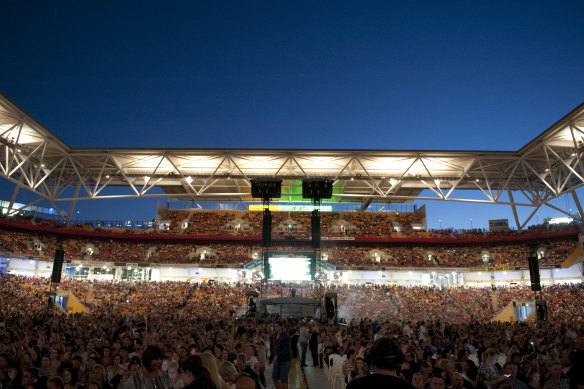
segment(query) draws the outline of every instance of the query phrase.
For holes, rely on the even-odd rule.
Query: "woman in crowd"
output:
[[[539,370],[535,368],[531,368],[528,372],[526,377],[528,381],[527,384],[529,388],[530,389],[541,389],[542,386],[540,380],[540,375]]]
[[[107,369],[112,363],[113,361],[110,347],[107,346],[102,348],[101,355],[101,362],[103,366]]]
[[[358,357],[356,358],[355,359],[354,368],[350,373],[348,382],[352,381],[351,380],[365,376],[368,374],[368,369],[366,366],[362,357]],[[422,386],[423,384],[423,379],[422,381]]]
[[[189,355],[182,360],[180,364],[180,375],[185,389],[219,389],[215,384],[211,378],[208,370],[203,365],[202,359],[197,355]]]
[[[142,361],[143,365],[141,369],[140,369],[128,379],[123,389],[171,389],[172,387],[170,380],[167,373],[161,370],[163,357],[163,351],[157,346],[150,345],[145,349],[142,355]]]
[[[172,387],[175,389],[181,389],[183,383],[180,382],[179,365],[177,361],[173,360],[171,360],[168,364],[167,369],[167,373],[170,379]]]
[[[199,355],[202,361],[203,365],[209,373],[211,379],[215,386],[219,389],[229,389],[229,386],[224,382],[222,380],[217,368],[217,364],[215,358],[209,350],[207,350]]]
[[[112,358],[111,362],[109,366],[107,366],[106,371],[107,381],[111,382],[115,376],[120,375],[123,373],[121,365],[121,359],[120,355],[116,354]]]
[[[79,379],[78,374],[76,370],[72,368],[66,368],[63,372],[63,377],[64,389],[78,389],[79,387]]]

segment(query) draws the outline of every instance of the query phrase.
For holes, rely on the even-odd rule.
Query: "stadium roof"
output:
[[[197,201],[252,201],[250,179],[282,178],[282,201],[302,201],[302,180],[308,178],[334,179],[334,202],[361,202],[364,210],[371,202],[410,202],[416,199],[504,204],[512,206],[518,226],[524,226],[543,204],[565,213],[548,202],[567,193],[573,194],[579,215],[584,214],[574,190],[584,185],[584,102],[518,151],[459,151],[389,150],[183,149],[71,148],[0,93],[0,140],[3,146],[0,161],[0,175],[16,184],[12,204],[19,189],[24,188],[37,194],[39,198],[25,208],[46,198],[56,210],[58,202],[71,202],[70,215],[60,215],[69,221],[76,201],[90,199],[163,197]],[[533,206],[533,212],[523,224],[519,222],[515,206]],[[465,191],[472,190],[482,194],[482,199],[465,197]],[[429,195],[420,196],[426,188]]]

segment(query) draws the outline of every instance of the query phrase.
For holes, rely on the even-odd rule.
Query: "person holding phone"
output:
[[[528,389],[527,384],[517,378],[518,366],[511,362],[506,362],[503,368],[504,372],[504,377],[506,377],[506,382],[514,388],[512,389]]]

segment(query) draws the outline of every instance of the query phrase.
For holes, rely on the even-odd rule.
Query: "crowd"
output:
[[[289,333],[293,358],[302,358],[302,350],[308,348],[314,366],[325,366],[333,355],[343,356],[343,372],[347,381],[371,373],[364,363],[364,351],[377,339],[387,337],[396,340],[406,358],[401,365],[400,377],[418,389],[427,388],[436,389],[434,380],[452,388],[503,389],[529,386],[534,389],[581,387],[583,366],[584,290],[582,285],[556,285],[544,288],[541,297],[549,303],[547,322],[543,324],[488,322],[494,313],[493,301],[499,301],[499,308],[513,300],[533,300],[533,293],[526,288],[453,288],[361,287],[291,284],[265,284],[245,285],[170,283],[142,283],[66,280],[59,287],[74,292],[88,306],[90,314],[68,315],[48,304],[46,294],[47,280],[3,275],[0,279],[0,378],[3,388],[30,389],[58,388],[75,389],[136,389],[136,374],[148,375],[153,359],[152,346],[160,350],[160,368],[166,378],[159,384],[178,389],[188,385],[193,378],[184,371],[193,371],[195,362],[203,366],[206,373],[198,379],[210,387],[228,389],[239,384],[238,377],[247,376],[256,387],[270,387],[270,356],[274,350],[274,323],[238,318],[246,309],[246,289],[259,289],[262,297],[287,296],[291,293],[305,297],[322,299],[324,293],[335,292],[338,296],[338,315],[346,319],[345,324],[335,324],[315,318],[300,322],[284,322],[284,329]],[[191,354],[197,355],[200,360],[193,361]]]
[[[183,239],[177,240],[144,237],[135,239],[104,237],[95,232],[96,236],[62,237],[58,235],[33,230],[17,231],[0,228],[0,252],[11,253],[50,259],[59,245],[63,247],[66,259],[110,262],[183,264],[195,264],[201,266],[231,266],[240,267],[260,256],[262,252],[260,242],[251,240],[227,241],[206,240],[192,241]],[[342,270],[356,268],[429,267],[504,267],[527,266],[527,258],[531,255],[534,244],[543,255],[540,259],[540,266],[563,264],[575,250],[578,244],[576,234],[552,238],[496,242],[467,242],[461,243],[433,242],[413,242],[384,244],[379,242],[355,243],[351,241],[322,241],[321,258]],[[276,243],[270,248],[270,252],[311,252],[310,241]]]
[[[477,228],[458,230],[450,228],[434,230],[425,230],[418,214],[413,212],[321,212],[320,218],[321,237],[334,238],[426,238],[452,239],[518,236],[579,229],[574,223],[561,225],[533,225],[521,231],[511,229],[490,231]],[[0,215],[0,219],[38,226],[66,228],[73,230],[108,232],[131,234],[168,234],[202,236],[260,236],[262,231],[262,221],[263,213],[259,211],[242,211],[176,210],[161,210],[156,220],[142,224],[142,228],[108,227],[98,221],[86,223],[77,222],[67,227],[56,220],[39,217],[32,218],[18,215],[10,217]],[[272,212],[272,237],[284,239],[289,238],[302,239],[311,237],[311,212]]]

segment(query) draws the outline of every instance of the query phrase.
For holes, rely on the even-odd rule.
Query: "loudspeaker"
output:
[[[321,246],[321,238],[320,221],[320,217],[317,210],[314,210],[311,217],[311,221],[312,241],[312,248],[315,249],[319,249]]]
[[[53,267],[51,277],[51,282],[54,283],[60,283],[62,270],[62,267],[64,259],[64,251],[61,247],[55,251]]]
[[[253,198],[260,198],[264,200],[279,198],[281,197],[281,184],[282,180],[251,180],[251,194]]]
[[[325,300],[325,312],[327,319],[332,319],[336,317],[337,301],[337,293],[333,292],[328,292],[324,294]]]
[[[330,297],[325,297],[325,307],[326,317],[329,319],[331,319],[335,317],[335,309],[333,299]]]
[[[271,237],[272,217],[271,212],[267,209],[265,210],[264,210],[262,226],[262,247],[270,247],[271,245]]]
[[[532,291],[541,291],[540,277],[538,260],[537,256],[530,256],[528,259],[530,276],[531,286]]]
[[[332,197],[333,187],[333,180],[311,179],[304,179],[302,185],[302,197],[305,199],[312,199],[316,200],[325,199],[329,199]]]

